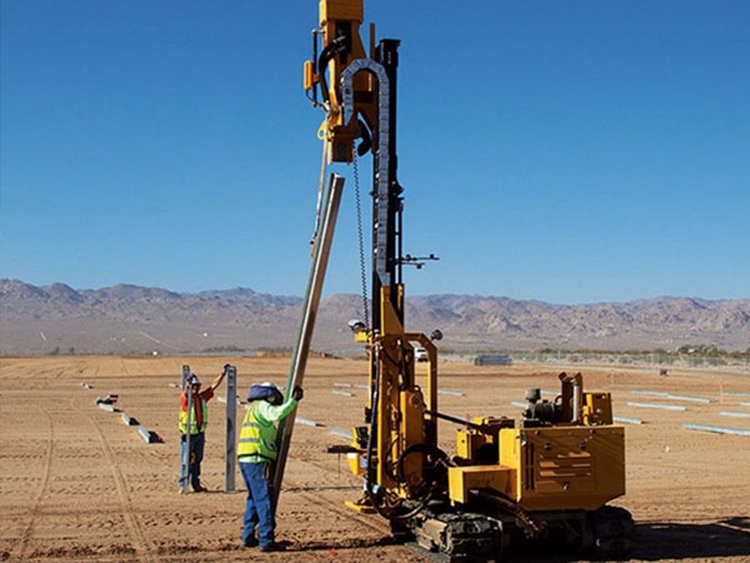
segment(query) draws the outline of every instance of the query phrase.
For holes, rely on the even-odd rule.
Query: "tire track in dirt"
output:
[[[391,534],[388,526],[385,522],[375,521],[371,518],[362,515],[350,508],[341,505],[339,501],[331,500],[311,492],[306,491],[303,487],[299,487],[297,494],[307,499],[318,506],[324,505],[330,511],[338,515],[346,517],[347,519],[355,521],[374,531],[387,536]],[[290,485],[295,485],[291,482]]]
[[[46,411],[39,409],[45,415],[48,425],[49,436],[45,456],[45,466],[44,473],[37,496],[34,502],[34,506],[31,511],[29,517],[29,521],[24,531],[18,544],[18,551],[17,556],[19,560],[23,560],[25,552],[28,546],[34,526],[41,511],[41,504],[46,495],[50,480],[54,449],[55,437],[55,428],[51,416]]]
[[[285,477],[283,487],[290,492],[294,492],[308,499],[314,498],[316,504],[324,504],[337,514],[344,515],[364,524],[374,530],[380,532],[389,534],[389,528],[385,523],[375,524],[371,519],[361,515],[355,511],[340,504],[340,502],[315,495],[315,493],[311,491],[309,486]],[[323,472],[335,476],[335,480],[339,480],[339,467],[335,471],[325,464],[315,460],[307,459],[301,456],[296,456],[294,461],[311,466],[319,472]],[[353,492],[361,491],[361,486],[351,486]],[[312,446],[308,449],[317,449],[317,446]],[[340,487],[347,490],[349,486]]]
[[[381,522],[376,522],[369,518],[361,515],[355,511],[345,506],[342,506],[339,501],[331,500],[307,490],[305,486],[287,479],[285,484],[294,489],[293,494],[296,494],[308,500],[312,504],[321,507],[337,515],[345,517],[348,520],[354,521],[384,536],[391,535],[387,525]]]
[[[328,499],[312,492],[308,492],[304,487],[292,481],[288,481],[289,485],[294,488],[296,493],[312,503],[346,519],[347,521],[354,522],[377,533],[381,537],[372,539],[362,538],[345,540],[340,546],[333,546],[326,543],[306,542],[298,543],[294,551],[303,552],[313,550],[328,550],[335,559],[336,549],[365,549],[378,547],[391,546],[403,549],[402,554],[397,556],[399,560],[407,560],[412,561],[416,558],[426,561],[448,561],[448,559],[434,559],[427,551],[420,548],[413,542],[402,544],[392,536],[389,525],[383,520],[362,515],[348,507],[341,505],[339,501]]]
[[[134,512],[132,501],[127,491],[126,481],[116,461],[114,454],[106,437],[94,418],[79,407],[71,399],[70,404],[81,413],[95,430],[108,466],[111,471],[121,506],[123,518],[127,526],[131,540],[134,545],[136,559],[148,561],[154,559],[149,555],[150,547],[142,528]]]
[[[309,491],[306,485],[285,478],[284,486],[287,488],[293,489],[295,493],[310,501],[313,505],[324,506],[327,510],[345,518],[356,522],[386,537],[390,535],[390,530],[388,525],[384,521],[374,520],[368,516],[364,516],[350,508],[341,505],[340,501],[327,498],[312,491]],[[330,469],[317,462],[297,458],[297,461],[314,467],[318,470],[330,472]]]
[[[293,480],[285,479],[286,488],[292,489],[289,493],[294,492],[312,503],[348,520],[353,521],[382,536],[376,539],[365,539],[349,540],[339,547],[346,549],[365,549],[389,545],[400,546],[403,550],[403,555],[398,558],[413,561],[415,557],[425,561],[448,561],[448,559],[435,559],[427,552],[412,542],[402,544],[392,536],[389,524],[381,518],[361,514],[342,504],[337,500],[329,499],[311,490],[306,486]],[[333,472],[330,468],[318,462],[297,457],[296,461],[312,466],[327,473]],[[319,549],[323,548],[332,549],[334,547],[318,545],[314,542],[305,542],[298,545],[297,550],[302,551]],[[361,487],[353,487],[352,491],[359,491]]]

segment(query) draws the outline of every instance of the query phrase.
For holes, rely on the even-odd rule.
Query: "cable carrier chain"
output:
[[[389,520],[394,534],[453,560],[491,560],[513,551],[555,545],[601,557],[619,557],[629,552],[633,521],[627,510],[605,504],[625,494],[624,427],[613,424],[610,393],[584,392],[582,375],[560,374],[560,393],[552,401],[542,400],[538,389],[528,390],[527,405],[519,421],[500,416],[484,416],[465,421],[438,411],[436,342],[442,336],[438,330],[429,336],[405,330],[403,265],[420,265],[436,257],[416,258],[402,253],[403,188],[397,180],[396,97],[399,40],[384,39],[375,44],[375,29],[371,23],[367,53],[359,33],[363,18],[363,0],[321,0],[319,6],[320,28],[313,31],[313,60],[304,63],[304,85],[312,104],[323,108],[327,116],[318,133],[324,143],[324,162],[356,162],[357,157],[372,153],[372,322],[351,322],[356,340],[365,344],[369,359],[369,396],[362,425],[353,428],[351,445],[330,447],[329,451],[346,453],[352,472],[365,478],[363,498],[346,503],[359,512],[376,512]],[[450,457],[438,445],[438,422],[441,418],[461,425],[456,434],[456,456]],[[427,361],[416,370],[415,351],[419,347],[427,352]]]

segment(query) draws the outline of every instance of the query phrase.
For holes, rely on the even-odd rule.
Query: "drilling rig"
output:
[[[353,428],[351,445],[329,450],[346,454],[352,472],[364,478],[364,496],[347,504],[361,512],[376,512],[388,520],[396,537],[414,540],[423,548],[455,560],[492,560],[521,545],[561,541],[597,556],[621,556],[629,550],[633,521],[628,511],[605,504],[625,493],[624,428],[613,423],[610,393],[584,391],[582,374],[560,374],[560,392],[553,401],[542,400],[538,389],[529,389],[521,421],[499,416],[483,416],[464,421],[438,411],[437,330],[429,336],[405,330],[405,291],[402,272],[405,265],[420,265],[434,255],[421,258],[402,253],[404,190],[397,179],[397,76],[400,41],[392,39],[375,40],[375,29],[371,23],[367,49],[359,33],[363,20],[363,0],[319,0],[320,27],[313,32],[313,58],[304,65],[304,87],[313,105],[324,108],[325,119],[319,131],[326,162],[353,163],[358,156],[372,155],[372,321],[350,323],[357,341],[364,343],[369,359],[369,393],[363,424]],[[444,419],[461,424],[456,436],[456,454],[452,458],[438,446],[438,421]],[[417,348],[426,363],[426,369],[415,370]]]

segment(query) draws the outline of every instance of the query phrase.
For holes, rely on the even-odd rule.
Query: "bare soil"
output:
[[[207,383],[228,362],[238,366],[240,392],[243,397],[250,383],[271,380],[284,385],[289,367],[289,358],[205,357],[48,357],[0,359],[0,560],[193,561],[226,561],[248,559],[267,561],[427,561],[424,557],[393,543],[381,517],[356,514],[342,504],[360,495],[361,481],[350,474],[345,459],[324,452],[327,445],[348,443],[330,432],[332,428],[348,429],[362,422],[366,391],[350,387],[351,397],[334,394],[334,383],[365,383],[367,364],[359,359],[311,358],[305,380],[306,394],[297,415],[320,423],[319,427],[296,425],[278,512],[278,539],[289,541],[289,553],[265,555],[239,545],[244,496],[241,477],[236,474],[237,492],[224,492],[224,405],[217,400],[210,402],[204,478],[209,494],[179,494],[178,389],[168,385],[180,381],[181,366],[186,363]],[[684,422],[750,429],[750,419],[720,415],[722,411],[750,413],[750,397],[726,393],[750,393],[750,373],[673,370],[664,378],[657,371],[601,367],[583,367],[586,388],[613,392],[615,415],[646,420],[644,425],[626,425],[628,494],[613,503],[631,510],[637,523],[634,561],[750,561],[750,437],[685,430]],[[440,388],[464,392],[464,396],[440,395],[441,411],[459,416],[487,414],[518,416],[520,409],[509,402],[523,400],[525,388],[557,389],[559,369],[548,366],[479,367],[458,363],[442,363]],[[118,408],[164,438],[164,444],[146,444],[133,426],[125,426],[120,414],[100,410],[94,400],[110,391],[119,394]],[[715,402],[701,403],[632,394],[636,389],[712,398]],[[440,422],[441,447],[453,454],[455,425]],[[686,405],[684,412],[627,405],[631,401]],[[547,554],[534,556],[534,560],[572,560]],[[532,560],[519,554],[514,560]]]

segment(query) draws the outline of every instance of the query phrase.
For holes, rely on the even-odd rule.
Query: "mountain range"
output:
[[[54,353],[170,354],[219,350],[250,350],[293,347],[298,330],[302,298],[259,293],[247,288],[180,293],[164,289],[122,284],[107,288],[78,290],[61,283],[39,287],[17,280],[4,279],[0,281],[0,355],[30,355]],[[438,327],[445,336],[439,347],[459,351],[486,351],[547,349],[644,350],[673,350],[685,344],[711,344],[731,352],[750,349],[750,300],[710,300],[686,297],[662,297],[619,303],[564,305],[491,296],[445,294],[409,297],[406,308],[406,329],[429,334]],[[362,296],[338,294],[323,299],[318,313],[313,344],[314,350],[337,353],[357,350],[347,324],[352,317],[364,320]]]

